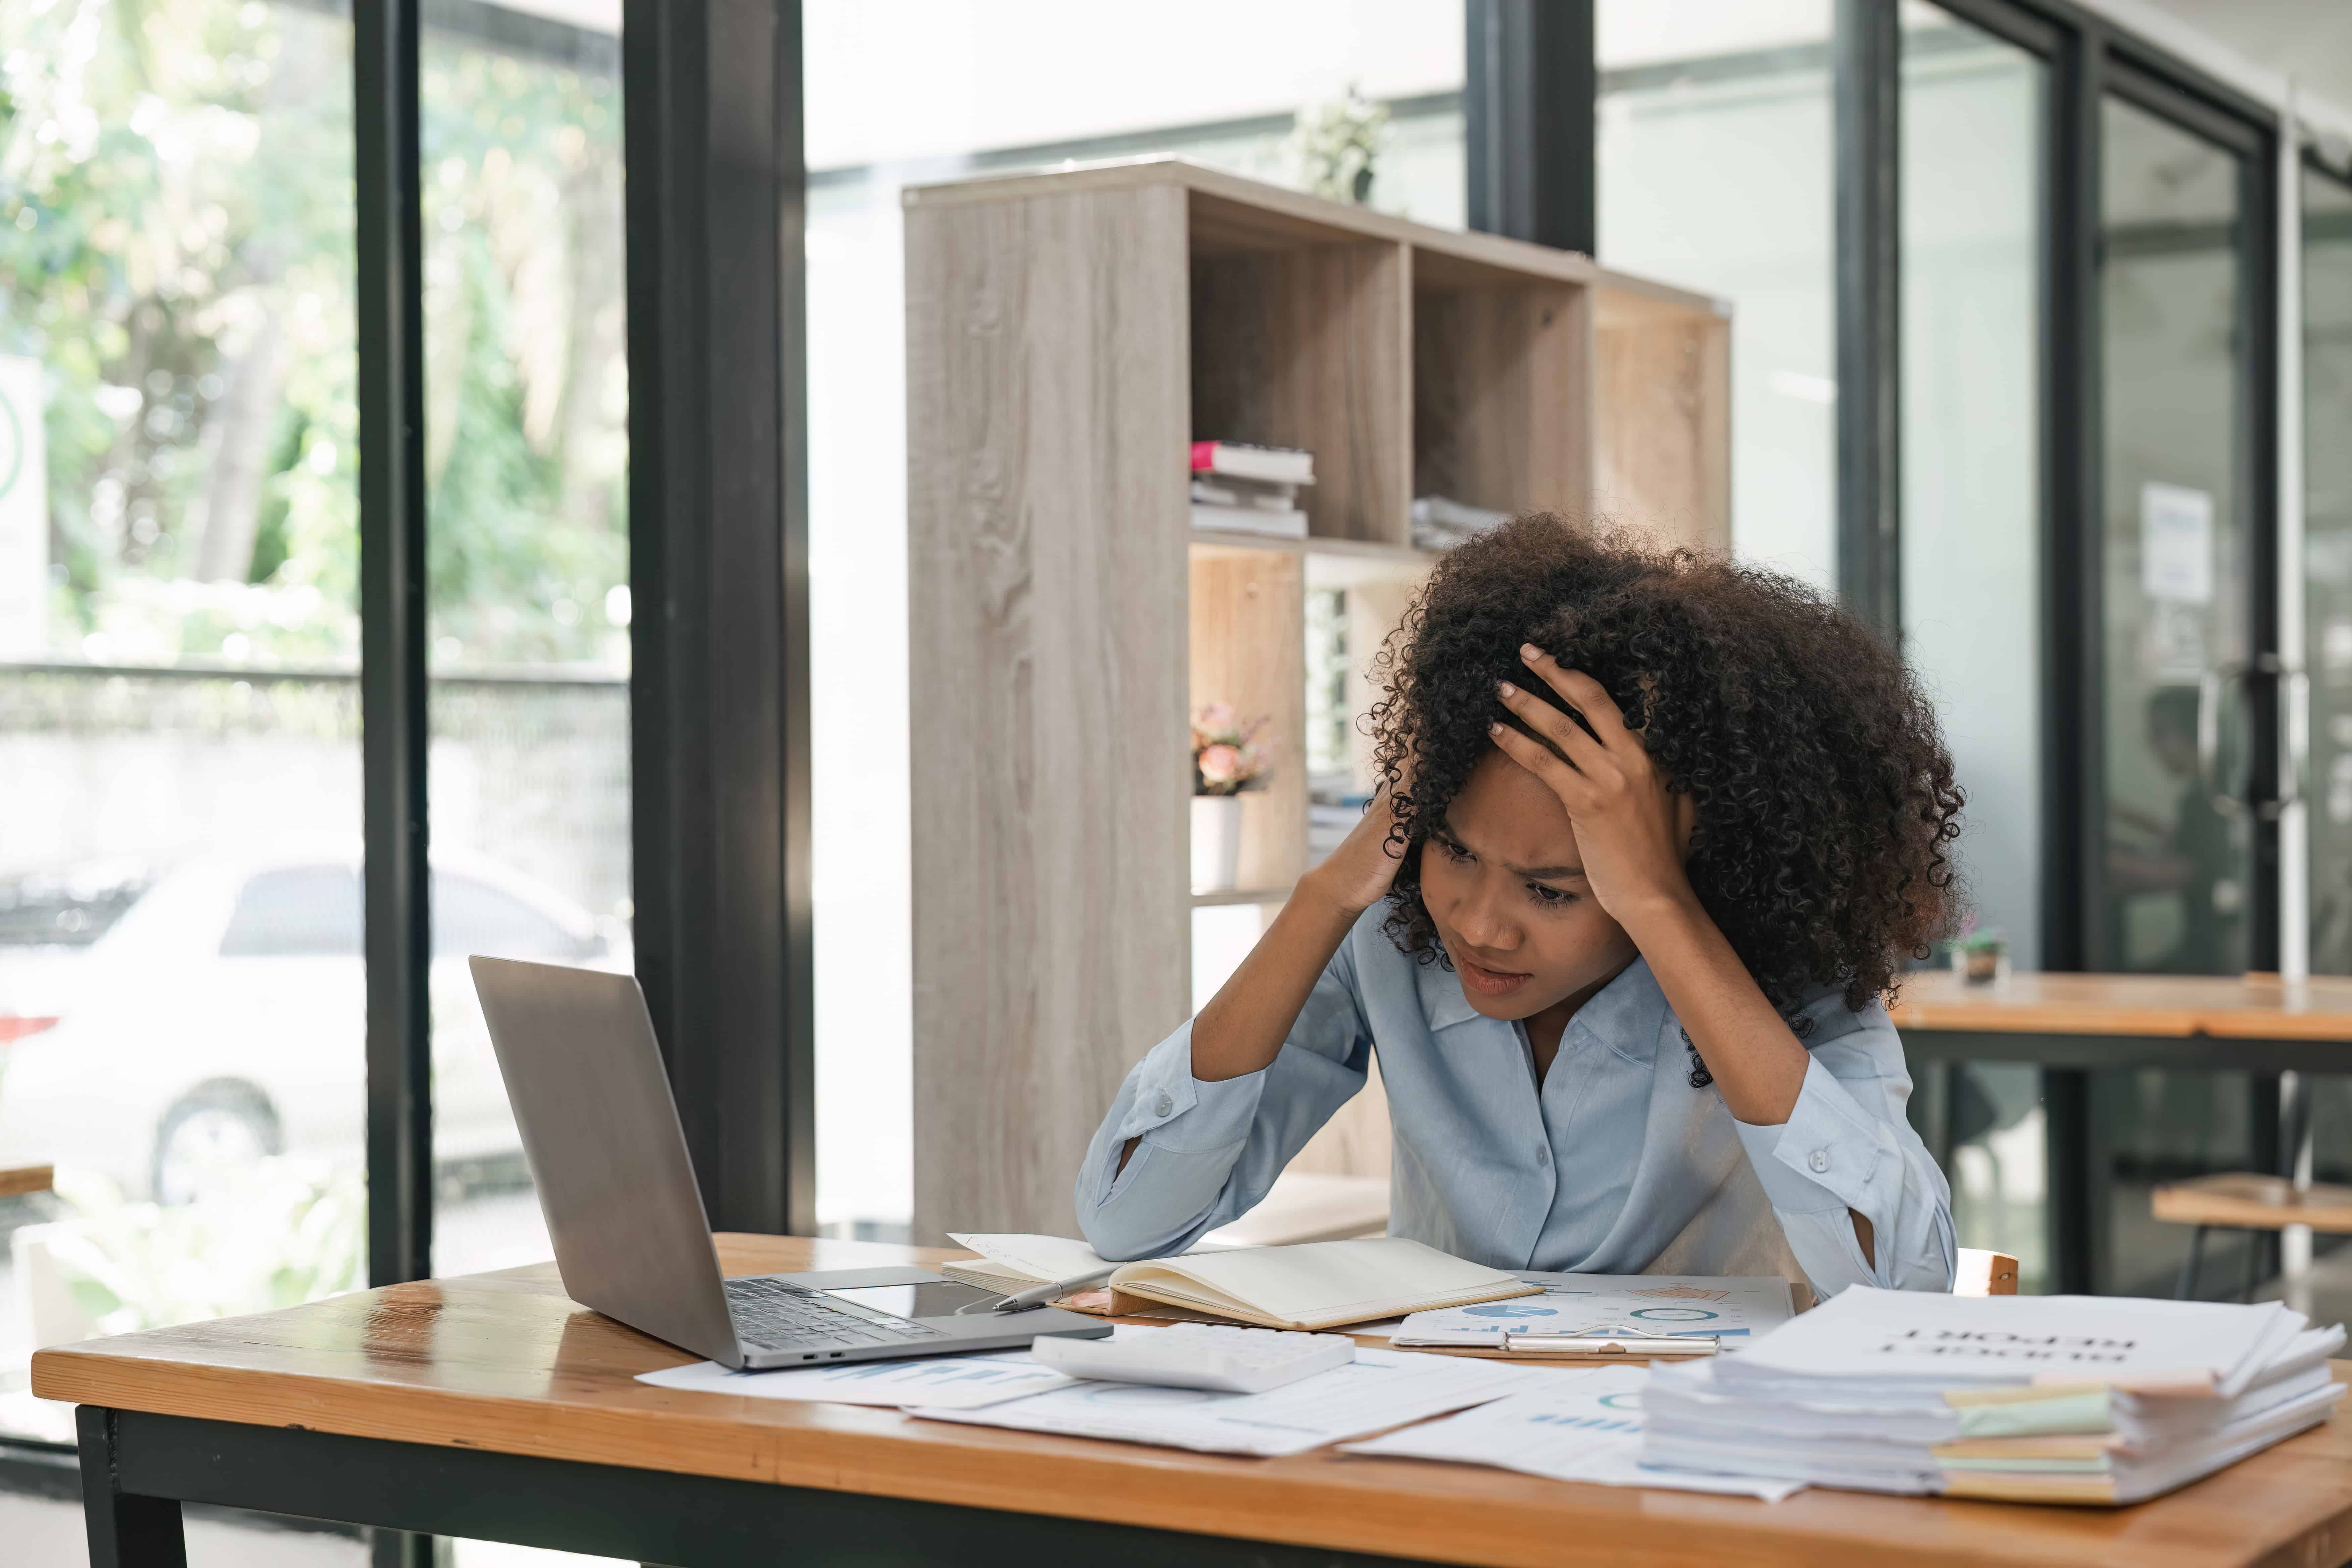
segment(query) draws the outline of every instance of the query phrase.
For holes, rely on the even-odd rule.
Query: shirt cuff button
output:
[[[1173,1111],[1174,1104],[1171,1097],[1162,1092],[1155,1101],[1154,1110],[1155,1114],[1163,1117],[1170,1116]],[[1818,1161],[1822,1156],[1816,1155]]]
[[[1817,1150],[1809,1156],[1808,1164],[1812,1171],[1817,1173],[1826,1173],[1830,1167],[1830,1158],[1825,1151]]]

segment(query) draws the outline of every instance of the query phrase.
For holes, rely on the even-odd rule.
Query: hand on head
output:
[[[1511,682],[1501,683],[1497,696],[1533,736],[1499,721],[1489,726],[1497,749],[1544,784],[1560,802],[1574,828],[1585,877],[1601,906],[1622,922],[1638,901],[1685,899],[1690,890],[1684,867],[1696,817],[1692,796],[1670,791],[1640,737],[1600,682],[1530,644],[1520,650],[1530,677],[1572,706],[1591,729],[1534,692]]]

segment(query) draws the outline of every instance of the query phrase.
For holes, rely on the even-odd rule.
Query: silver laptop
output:
[[[633,975],[474,956],[468,961],[569,1297],[587,1307],[731,1369],[761,1369],[1024,1346],[1038,1336],[1107,1337],[1112,1330],[1104,1321],[1045,1307],[996,1316],[987,1310],[1001,1296],[923,1268],[906,1267],[723,1279],[646,1003]]]

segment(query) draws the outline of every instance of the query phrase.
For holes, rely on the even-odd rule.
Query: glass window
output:
[[[810,382],[810,528],[817,1064],[820,1219],[839,1233],[903,1237],[911,1201],[909,899],[920,896],[908,868],[908,680],[906,606],[902,186],[968,174],[1171,152],[1255,178],[1347,196],[1425,222],[1460,226],[1465,205],[1461,99],[1465,22],[1459,0],[1295,0],[1275,7],[1216,0],[1182,13],[1062,0],[811,0],[804,5]],[[1196,957],[1218,950],[1233,911],[1208,910],[1196,928]]]
[[[2352,974],[2352,184],[2331,174],[2306,169],[2302,180],[2305,529],[2305,668],[2310,677],[2308,795],[2311,968],[2317,973]]]
[[[569,927],[556,910],[533,905],[519,895],[466,876],[436,872],[431,894],[436,958],[488,955],[565,962],[595,955],[600,941],[585,921]]]
[[[2303,176],[2303,358],[2305,414],[2305,637],[2304,662],[2309,677],[2307,804],[2311,971],[2318,974],[2352,975],[2352,179],[2306,167]],[[2314,1175],[2322,1182],[2352,1183],[2352,1078],[2313,1074],[2305,1079],[2311,1103]]]
[[[1969,803],[1956,855],[1978,930],[2002,933],[2019,967],[2039,967],[2041,886],[2040,277],[2045,67],[2038,58],[1931,7],[1906,8],[1902,48],[1903,484],[1902,618],[1907,657],[1932,695]],[[2046,1186],[2039,1072],[2028,1067],[1972,1064],[1921,1070],[1945,1074],[1948,1169],[1961,1244],[2018,1255],[2023,1289],[2042,1284]]]
[[[2104,805],[2109,870],[2097,952],[2104,965],[2125,971],[2221,973],[2246,968],[2245,907],[2249,896],[2249,824],[2215,802],[2225,779],[2200,769],[2200,689],[2224,681],[2244,660],[2247,583],[2243,521],[2239,511],[2239,162],[2232,154],[2129,103],[2111,99],[2102,106],[2102,389],[2105,439]],[[2206,730],[2221,731],[2221,714],[2205,714]]]
[[[322,956],[352,957],[361,954],[362,924],[360,879],[352,866],[289,868],[258,872],[244,884],[217,952],[224,957]]]
[[[0,1203],[9,1242],[0,1283],[0,1432],[71,1440],[71,1415],[26,1393],[29,1349],[108,1332],[283,1305],[363,1281],[364,992],[354,909],[361,807],[357,697],[354,278],[350,23],[336,7],[259,0],[156,0],[145,5],[0,0],[0,1164],[55,1161],[58,1194]]]
[[[2238,156],[2128,101],[2103,102],[2100,263],[2104,634],[2101,650],[2103,774],[2095,787],[2103,813],[2107,888],[2091,942],[2095,965],[2140,973],[2231,973],[2246,968],[2252,825],[2218,800],[2243,759],[2226,745],[2201,758],[2200,735],[2226,739],[2243,722],[2237,703],[2224,700],[2244,662],[2251,594],[2242,489],[2241,190],[2247,172]],[[2251,1163],[2253,1100],[2245,1074],[2140,1070],[2091,1075],[2090,1112],[2095,1184],[2093,1289],[2131,1295],[2170,1289],[2188,1244],[2182,1228],[2151,1220],[2147,1194],[2155,1184]],[[2217,1236],[2208,1279],[2233,1280],[2251,1241]]]
[[[1601,0],[1596,9],[1598,240],[1601,260],[1732,300],[1732,531],[1740,556],[1832,590],[1835,584],[1834,357],[1832,249],[1833,232],[1829,58],[1831,0],[1751,0],[1709,6],[1658,5],[1655,0]]]
[[[422,68],[431,741],[429,791],[435,876],[432,988],[436,1167],[435,1272],[448,1276],[544,1260],[551,1250],[465,959],[474,953],[632,970],[631,946],[626,330],[618,5],[564,7],[565,22],[530,7],[425,0]]]

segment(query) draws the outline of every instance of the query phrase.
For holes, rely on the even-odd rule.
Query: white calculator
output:
[[[1244,1394],[1262,1393],[1354,1361],[1354,1341],[1339,1335],[1181,1322],[1160,1329],[1108,1339],[1039,1338],[1030,1349],[1034,1362],[1072,1377]]]

